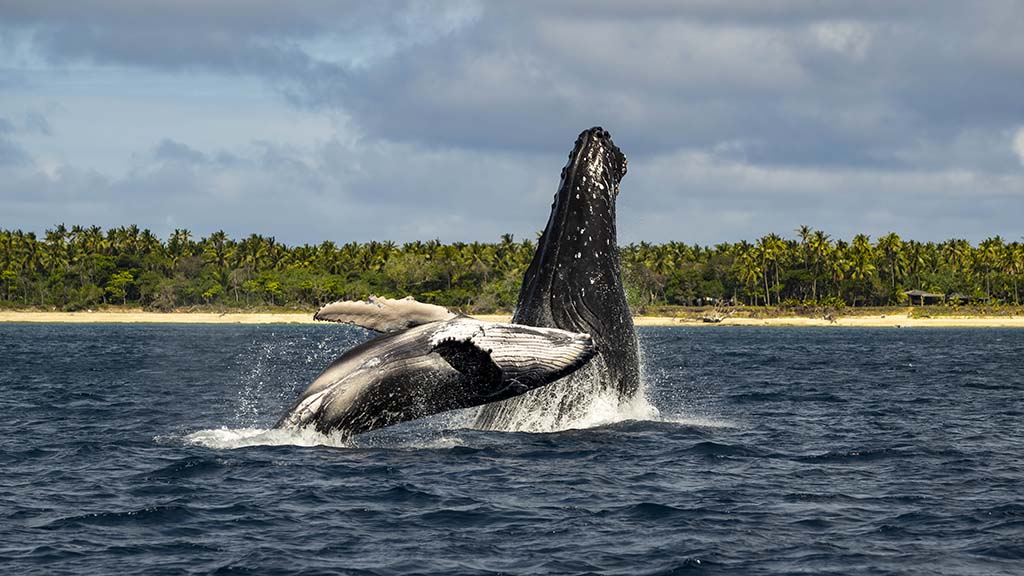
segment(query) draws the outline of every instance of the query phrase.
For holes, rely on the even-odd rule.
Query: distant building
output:
[[[948,303],[955,304],[966,304],[970,303],[973,299],[968,295],[961,293],[957,292],[946,295],[946,299]]]
[[[909,298],[911,306],[915,303],[916,298],[918,305],[925,305],[938,304],[943,302],[945,298],[945,294],[931,293],[920,290],[910,290],[903,293]]]

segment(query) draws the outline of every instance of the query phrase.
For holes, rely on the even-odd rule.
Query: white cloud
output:
[[[1024,127],[1019,127],[1013,139],[1013,149],[1022,165],[1024,165]]]
[[[861,23],[850,21],[827,21],[813,24],[811,28],[812,36],[820,47],[842,54],[855,61],[863,61],[872,42],[872,35],[871,30]]]

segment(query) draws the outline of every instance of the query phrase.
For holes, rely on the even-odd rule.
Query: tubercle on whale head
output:
[[[594,183],[605,183],[614,200],[618,193],[618,186],[627,171],[628,162],[625,156],[612,140],[610,132],[598,126],[582,131],[576,141],[573,149],[569,154],[569,161],[562,170],[562,187],[569,181],[585,178]]]
[[[545,233],[549,242],[558,236],[558,245],[572,250],[573,254],[589,252],[601,255],[600,247],[613,248],[616,243],[615,214],[619,185],[627,170],[627,159],[613,141],[608,131],[599,126],[582,131],[569,155],[568,162],[561,172],[561,179],[552,206],[552,211]]]

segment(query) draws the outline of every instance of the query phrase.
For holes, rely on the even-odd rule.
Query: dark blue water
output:
[[[243,573],[466,574],[600,573],[604,574],[1022,574],[1024,566],[1024,330],[967,330],[701,327],[642,330],[651,400],[662,417],[545,434],[481,432],[458,427],[467,417],[439,417],[362,437],[352,446],[303,446],[323,440],[261,433],[332,356],[366,334],[339,326],[154,326],[0,325],[0,572],[7,574]]]

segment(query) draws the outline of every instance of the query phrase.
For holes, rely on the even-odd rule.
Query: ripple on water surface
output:
[[[469,429],[472,410],[442,415],[345,440],[339,436],[269,428],[298,393],[335,356],[368,334],[338,326],[92,326],[0,325],[0,435],[4,472],[0,477],[0,563],[6,573],[75,574],[215,572],[387,574],[433,573],[766,574],[784,573],[887,574],[1017,574],[1024,555],[1020,415],[1024,413],[1023,330],[947,330],[642,328],[646,359],[647,401],[621,409],[598,401],[586,418],[553,432],[488,432]]]

